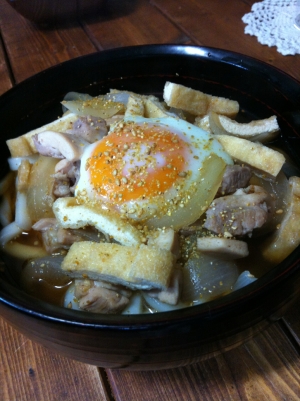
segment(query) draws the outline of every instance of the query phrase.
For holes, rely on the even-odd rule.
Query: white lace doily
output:
[[[245,33],[253,36],[257,36],[259,43],[270,46],[276,46],[278,51],[279,52],[284,55],[291,55],[300,54],[300,30],[296,24],[296,18],[300,13],[300,2],[296,0],[265,0],[261,2],[252,5],[251,12],[243,16],[242,21],[247,25],[245,28]]]

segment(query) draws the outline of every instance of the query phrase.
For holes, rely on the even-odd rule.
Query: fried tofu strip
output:
[[[246,139],[253,141],[258,141],[262,143],[268,142],[275,138],[279,133],[280,129],[277,120],[276,116],[272,116],[268,118],[260,120],[255,120],[248,123],[239,123],[225,116],[217,114],[218,113],[211,112],[209,116],[209,121],[210,127],[213,133],[217,135],[230,135]]]
[[[182,85],[169,82],[166,82],[164,89],[163,97],[168,106],[183,110],[197,116],[203,116],[210,112],[214,112],[231,117],[235,117],[239,110],[239,106],[238,102],[222,97],[216,97]]]
[[[31,168],[31,165],[29,161],[25,159],[26,160],[22,160],[18,169],[18,174],[17,187],[17,191],[21,191],[22,192],[27,190],[29,186],[29,180]]]
[[[47,124],[31,131],[30,131],[23,135],[16,138],[10,139],[6,142],[9,149],[12,157],[18,157],[29,156],[33,154],[37,153],[32,137],[36,134],[46,131],[67,132],[65,131],[72,128],[72,123],[78,119],[77,115],[72,113],[68,113],[54,121]]]
[[[274,179],[280,171],[285,161],[285,157],[279,152],[265,146],[259,143],[253,142],[245,139],[227,135],[216,135],[216,137],[223,147],[226,152],[236,161],[241,164],[245,164],[251,167],[259,173],[264,175],[268,178]]]
[[[93,280],[102,280],[121,285],[134,289],[154,289],[152,288],[164,289],[168,286],[172,271],[174,267],[175,263],[174,257],[170,251],[163,249],[148,247],[147,245],[133,246],[123,246],[118,244],[106,243],[97,243],[88,241],[78,242],[73,244],[70,249],[62,264],[62,269],[72,277],[79,278],[87,278]]]
[[[53,211],[60,225],[64,228],[69,228],[76,229],[88,226],[93,226],[103,233],[124,245],[137,245],[142,243],[142,235],[139,230],[126,221],[120,218],[119,214],[112,211],[102,209],[101,207],[88,204],[84,205],[78,204],[76,198],[70,197],[66,197],[62,198],[58,198],[53,205]]]

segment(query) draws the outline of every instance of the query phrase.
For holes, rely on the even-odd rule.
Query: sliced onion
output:
[[[39,258],[46,256],[47,254],[46,250],[43,247],[39,246],[26,245],[18,242],[8,242],[4,247],[5,253],[6,253],[14,257],[24,261],[25,260]],[[21,231],[18,235],[19,235],[23,232]]]
[[[52,207],[54,200],[53,190],[54,180],[53,175],[55,171],[55,166],[57,163],[57,159],[43,156],[39,156],[38,160],[32,166],[29,179],[29,186],[27,192],[27,204],[31,218],[33,223],[43,218],[54,217]]]
[[[75,283],[72,283],[68,288],[68,289],[65,294],[63,307],[75,310],[81,310],[79,307],[78,302],[74,294],[75,292]]]
[[[254,276],[248,271],[243,271],[239,276],[236,282],[233,287],[233,291],[237,290],[244,287],[249,284],[257,280],[258,279]]]
[[[107,100],[103,97],[99,96],[94,98],[82,101],[81,100],[63,101],[62,103],[67,109],[76,114],[80,116],[90,116],[99,117],[104,119],[109,118],[115,115],[115,114],[119,114],[125,111],[124,103],[114,102]]]
[[[185,304],[179,303],[177,305],[173,305],[167,304],[162,302],[157,299],[150,296],[145,292],[143,292],[143,296],[146,302],[150,307],[149,312],[151,313],[158,312],[162,312],[175,310],[180,309],[186,306]]]
[[[0,205],[0,224],[4,227],[11,223],[14,219],[14,205],[15,207],[14,196],[13,191],[9,192],[5,192],[5,193],[2,197],[2,199]]]
[[[14,222],[13,222],[9,224],[2,229],[0,235],[0,244],[3,246],[7,243],[13,239],[14,239],[19,236],[22,232],[22,229]]]
[[[66,101],[73,100],[87,100],[92,99],[92,96],[88,94],[84,93],[76,92],[72,91],[70,92],[69,92],[65,95],[64,100],[68,100]]]
[[[238,277],[238,269],[236,264],[232,261],[225,261],[215,257],[201,254],[196,254],[189,258],[183,270],[184,278],[182,296],[182,301],[192,303],[199,300],[208,301],[216,298],[231,292],[234,285]]]
[[[17,225],[18,226],[25,231],[30,229],[32,225],[32,221],[30,216],[29,209],[27,203],[27,197],[26,193],[18,191],[17,191],[15,207],[15,221]]]
[[[130,94],[127,92],[119,92],[115,93],[109,93],[105,95],[104,94],[104,99],[109,100],[114,102],[123,103],[121,104],[127,105]]]
[[[143,311],[143,299],[140,293],[136,293],[131,297],[129,305],[123,310],[122,314],[126,315],[129,314],[141,314]]]
[[[12,157],[8,159],[8,163],[11,170],[13,171],[17,171],[23,160],[28,160],[30,164],[31,164],[35,163],[38,157],[38,156],[36,153],[35,155],[20,157]]]
[[[63,100],[66,101],[71,101],[78,100],[82,101],[92,99],[92,98],[93,97],[88,94],[76,92],[71,91],[66,94]],[[62,106],[63,113],[64,113],[69,110],[63,105]]]

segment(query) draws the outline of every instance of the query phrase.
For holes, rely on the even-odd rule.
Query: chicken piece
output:
[[[171,252],[166,250],[153,248],[145,245],[135,246],[124,246],[112,243],[98,243],[87,241],[74,243],[71,247],[68,253],[62,263],[62,268],[70,277],[77,278],[87,278],[97,281],[105,281],[117,285],[121,285],[133,289],[150,289],[154,288],[161,289],[168,287],[174,264],[174,257]]]
[[[60,160],[55,167],[54,182],[53,194],[57,197],[65,197],[72,196],[74,193],[76,185],[79,179],[80,171],[80,161],[72,162],[65,159]]]
[[[54,185],[53,189],[53,193],[57,198],[73,196],[72,195],[71,189],[72,185],[69,179],[66,174],[56,173],[54,177],[55,177]]]
[[[237,190],[234,194],[218,198],[213,201],[206,213],[206,220],[203,227],[217,234],[220,234],[226,237],[237,236],[251,235],[254,229],[262,227],[267,222],[270,211],[272,208],[270,195],[261,187],[252,185],[244,189]]]
[[[45,131],[40,133],[33,136],[33,141],[36,148],[37,152],[44,156],[48,156],[61,159],[65,158],[70,161],[75,161],[80,159],[83,152],[85,148],[89,143],[81,138],[75,136],[70,134],[56,132],[54,131]]]
[[[250,168],[246,166],[240,166],[242,165],[235,165],[227,166],[224,173],[221,185],[218,191],[217,196],[222,196],[234,193],[238,189],[248,187],[249,183],[252,173]]]
[[[72,124],[78,117],[77,115],[72,113],[68,113],[54,121],[28,132],[25,134],[16,138],[10,139],[7,141],[7,145],[11,153],[11,157],[20,157],[29,156],[37,153],[37,151],[33,140],[33,136],[42,132],[50,130],[57,132],[66,132],[66,130],[71,128]]]
[[[214,256],[219,257],[224,260],[232,260],[242,258],[248,256],[249,252],[247,243],[243,241],[232,239],[227,238],[209,237],[202,237],[197,239],[197,248],[201,253]]]
[[[78,300],[85,296],[89,290],[90,289],[93,287],[94,282],[93,280],[85,279],[84,280],[76,279],[75,282],[74,295],[77,300]]]
[[[130,290],[122,289],[122,287],[114,286],[108,283],[102,282],[94,282],[90,280],[75,280],[75,296],[78,300],[78,305],[80,309],[95,313],[120,313],[128,304],[132,293]]]
[[[141,232],[135,227],[125,220],[122,219],[118,213],[111,210],[102,209],[101,206],[93,205],[89,204],[83,205],[78,204],[76,198],[72,197],[66,197],[62,198],[59,198],[54,202],[53,211],[62,228],[71,228],[75,229],[88,226],[92,226],[102,233],[125,245],[136,245],[141,243],[143,239]]]
[[[72,128],[66,131],[67,133],[81,138],[90,143],[93,143],[101,139],[107,135],[108,129],[105,120],[99,117],[87,116],[82,116],[75,121]]]
[[[71,245],[75,242],[82,241],[83,239],[77,232],[75,233],[71,230],[67,230],[60,227],[57,222],[55,218],[44,218],[35,223],[32,227],[34,231],[41,231],[42,235],[43,244],[47,252],[52,253],[59,250],[64,249],[69,249]]]

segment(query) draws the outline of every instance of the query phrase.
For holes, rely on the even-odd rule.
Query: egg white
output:
[[[101,192],[95,190],[90,183],[90,172],[86,167],[97,143],[88,146],[84,151],[81,162],[80,177],[76,188],[75,195],[81,197],[83,193],[85,201],[97,202],[101,203],[104,208],[113,208],[120,212],[122,216],[126,217],[131,220],[144,223],[150,222],[152,226],[164,226],[168,219],[176,209],[183,208],[189,201],[189,196],[193,196],[194,191],[191,190],[194,184],[199,181],[204,162],[213,154],[217,155],[221,159],[227,164],[233,163],[230,157],[223,149],[219,142],[213,138],[211,134],[181,119],[175,117],[151,118],[146,118],[139,116],[124,117],[124,123],[133,123],[139,126],[143,126],[143,124],[156,125],[160,126],[176,135],[188,145],[188,152],[185,152],[185,161],[186,165],[185,169],[188,173],[185,178],[178,177],[174,182],[173,186],[160,195],[152,196],[149,194],[142,199],[135,199],[128,201],[121,201],[110,203],[108,199],[101,196]],[[146,163],[145,158],[147,155],[147,146],[142,145],[138,156],[136,156],[128,150],[123,159],[125,163],[122,174],[128,176],[128,169],[133,163],[141,167]],[[155,165],[163,166],[167,163],[162,152],[158,149],[155,153]],[[109,135],[103,140],[109,140]]]

